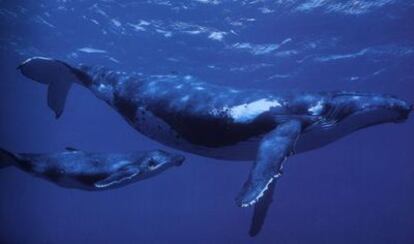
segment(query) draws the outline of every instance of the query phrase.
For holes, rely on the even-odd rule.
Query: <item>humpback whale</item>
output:
[[[157,175],[169,168],[181,165],[184,160],[184,156],[159,150],[112,154],[106,153],[95,153],[87,152],[68,147],[65,152],[37,154],[29,153],[12,153],[0,148],[0,169],[9,166],[14,166],[35,176],[45,179],[63,187],[92,191],[104,190],[116,188]]]
[[[412,105],[399,98],[389,95],[359,92],[319,92],[283,93],[255,90],[239,90],[202,82],[190,76],[169,75],[144,77],[137,74],[113,71],[100,66],[79,65],[75,66],[51,58],[33,57],[23,62],[18,68],[24,76],[41,83],[48,85],[47,105],[54,111],[57,118],[61,116],[69,89],[75,83],[85,87],[121,114],[131,126],[146,136],[171,147],[191,153],[214,158],[239,161],[254,160],[252,168],[236,200],[237,204],[242,207],[252,206],[259,200],[282,174],[283,164],[290,155],[318,148],[328,144],[359,129],[383,123],[405,121],[412,110]]]

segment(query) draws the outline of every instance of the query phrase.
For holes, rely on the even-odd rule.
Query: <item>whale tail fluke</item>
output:
[[[25,76],[40,83],[48,85],[47,104],[54,112],[57,119],[62,115],[67,96],[72,84],[81,80],[79,78],[80,71],[61,61],[53,59],[41,57],[34,57],[28,59],[17,67],[22,73]]]
[[[18,162],[18,156],[8,151],[1,148],[0,149],[0,169],[3,168],[11,166]]]

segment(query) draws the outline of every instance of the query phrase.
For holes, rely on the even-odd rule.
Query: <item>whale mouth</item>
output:
[[[414,109],[413,105],[410,105],[407,110],[398,111],[398,115],[399,114],[398,118],[393,121],[396,123],[400,123],[404,122],[408,120],[411,112],[414,111]]]
[[[181,166],[185,160],[185,156],[178,154],[174,156],[173,156],[172,160],[176,166]]]

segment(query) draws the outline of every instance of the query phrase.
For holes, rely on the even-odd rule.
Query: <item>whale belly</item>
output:
[[[166,122],[143,108],[138,108],[136,121],[131,122],[132,126],[144,135],[160,143],[174,148],[180,150],[199,155],[212,158],[228,160],[237,160],[242,161],[252,160],[255,158],[257,149],[261,136],[255,137],[229,145],[219,146],[200,145],[190,142]]]
[[[260,138],[255,138],[246,141],[240,142],[234,145],[227,146],[216,148],[207,147],[203,146],[198,146],[190,144],[183,145],[180,149],[188,152],[207,157],[218,159],[226,160],[245,161],[251,161],[256,158],[257,150],[260,142]]]

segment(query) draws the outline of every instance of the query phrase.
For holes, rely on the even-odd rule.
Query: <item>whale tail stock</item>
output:
[[[0,169],[3,168],[11,166],[18,162],[19,159],[18,156],[4,149],[0,148]]]
[[[54,112],[57,120],[62,115],[66,99],[69,91],[73,83],[75,82],[79,83],[84,81],[86,77],[85,73],[61,61],[49,58],[39,57],[34,57],[28,59],[17,67],[24,76],[40,83],[48,85],[47,104]]]

